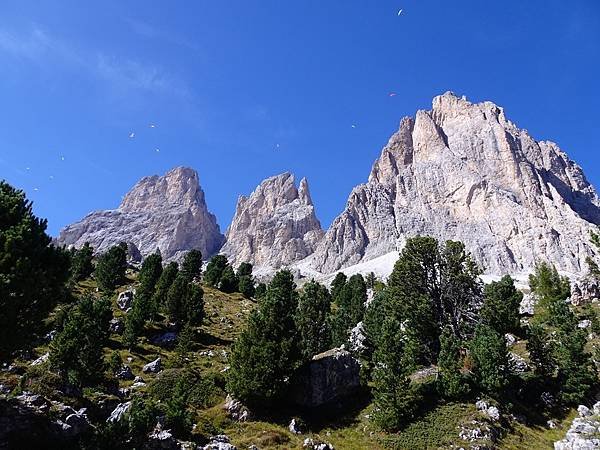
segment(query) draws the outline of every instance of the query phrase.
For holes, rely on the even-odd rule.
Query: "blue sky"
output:
[[[325,227],[342,210],[352,186],[366,181],[371,165],[402,117],[430,107],[432,97],[449,89],[474,101],[491,100],[504,107],[508,117],[539,139],[554,140],[579,164],[597,187],[600,183],[598,132],[600,128],[600,1],[509,0],[500,2],[429,0],[200,0],[183,2],[2,0],[0,10],[0,177],[25,190],[39,215],[48,218],[51,234],[93,210],[115,208],[123,194],[142,176],[165,172],[178,164],[197,168],[210,210],[215,213],[223,231],[229,223],[239,194],[249,194],[263,178],[288,170],[308,178],[318,215]]]

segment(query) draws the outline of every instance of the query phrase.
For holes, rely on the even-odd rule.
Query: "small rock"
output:
[[[248,408],[244,406],[241,402],[235,399],[229,395],[227,395],[226,400],[224,407],[230,417],[235,420],[239,422],[244,422],[251,419],[251,413]]]
[[[530,368],[528,364],[525,359],[516,354],[512,352],[508,352],[508,363],[509,368],[513,373],[517,374],[521,374],[529,370]]]
[[[591,321],[587,319],[583,320],[578,323],[578,328],[582,329],[586,329],[590,327],[591,325]]]
[[[124,331],[124,325],[123,321],[119,318],[114,318],[110,320],[109,326],[109,330],[111,333],[118,334],[122,334]]]
[[[553,429],[557,428],[557,424],[555,420],[548,420],[547,423],[548,428]]]
[[[304,426],[301,420],[300,419],[292,418],[292,419],[288,427],[289,431],[294,434],[302,434],[304,431]]]
[[[175,332],[167,332],[162,334],[155,336],[151,339],[151,342],[156,345],[163,346],[170,346],[174,345],[177,339],[177,333]]]
[[[142,369],[144,373],[157,373],[161,371],[161,359],[160,357],[155,360],[143,366],[143,369]]]
[[[134,379],[134,376],[132,372],[130,367],[126,365],[123,365],[115,374],[115,375],[118,379],[125,380],[130,380]]]
[[[592,414],[592,412],[588,407],[584,405],[580,405],[577,409],[578,412],[580,417],[584,417],[591,416]]]
[[[117,300],[117,304],[119,308],[120,309],[124,311],[128,310],[131,307],[134,296],[134,291],[130,290],[127,290],[120,293],[119,294]]]
[[[109,417],[109,418],[105,421],[110,423],[115,422],[119,422],[124,416],[131,406],[132,402],[128,401],[130,402],[121,403],[112,411]]]
[[[37,366],[42,364],[48,361],[49,359],[49,351],[33,361],[30,365],[33,366]]]
[[[505,336],[506,345],[509,347],[511,347],[516,344],[517,340],[516,336],[510,333],[506,333]]]
[[[237,447],[231,444],[228,436],[224,435],[218,435],[211,437],[207,445],[203,447],[203,450],[237,450]]]
[[[330,443],[317,441],[311,438],[306,438],[303,442],[303,449],[312,450],[335,450],[334,448]]]

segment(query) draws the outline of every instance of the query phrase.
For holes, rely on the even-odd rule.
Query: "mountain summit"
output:
[[[296,188],[294,176],[287,172],[268,178],[261,182],[249,197],[241,196],[238,201],[234,218],[226,233],[227,241],[222,251],[236,267],[240,262],[249,262],[258,267],[275,269],[298,261],[312,254],[323,235],[320,223],[316,216],[307,181],[304,177],[300,182],[299,188]]]
[[[448,92],[433,99],[433,109],[417,111],[416,116],[402,119],[399,130],[393,135],[372,167],[368,182],[353,189],[344,210],[334,221],[311,259],[312,268],[325,274],[399,250],[406,238],[418,235],[430,235],[442,240],[461,240],[487,273],[504,274],[530,270],[538,261],[546,260],[567,272],[580,272],[585,266],[585,258],[593,252],[588,244],[589,230],[600,223],[600,200],[580,168],[553,142],[538,141],[507,119],[502,108],[490,102],[474,103]]]
[[[216,253],[223,243],[223,236],[220,232],[215,216],[208,211],[204,194],[200,186],[197,172],[189,168],[179,167],[171,170],[163,176],[144,177],[127,193],[118,209],[93,212],[78,222],[64,228],[57,239],[58,244],[79,247],[88,241],[97,252],[103,252],[119,242],[127,242],[129,246],[137,248],[144,257],[159,249],[164,259],[173,259],[178,257],[181,252],[197,248],[206,256]]]

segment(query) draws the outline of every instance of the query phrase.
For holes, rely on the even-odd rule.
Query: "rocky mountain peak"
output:
[[[204,193],[200,187],[198,174],[194,169],[183,167],[177,167],[167,172],[164,176],[155,175],[142,178],[125,196],[119,207],[120,210],[132,212],[163,208],[165,205],[174,206],[191,207],[195,205],[204,203]]]
[[[306,179],[301,180],[299,188],[295,186],[295,178],[291,173],[287,172],[266,179],[260,183],[249,197],[241,196],[238,202],[235,215],[226,233],[226,243],[221,252],[229,257],[235,266],[243,262],[249,262],[258,267],[268,267],[277,268],[301,260],[312,253],[323,234],[312,203]]]
[[[588,244],[589,229],[600,223],[600,200],[579,166],[573,162],[553,143],[538,141],[507,119],[503,109],[491,102],[471,103],[465,98],[448,92],[433,99],[431,111],[418,110],[414,118],[404,118],[374,164],[368,182],[353,189],[345,209],[334,221],[312,259],[313,268],[323,273],[330,273],[344,267],[369,260],[399,249],[405,238],[417,235],[432,235],[441,240],[462,240],[488,274],[502,274],[530,270],[539,260],[548,260],[564,271],[576,272],[585,268],[585,259],[592,251]]]
[[[127,242],[133,251],[145,256],[159,249],[164,259],[177,259],[186,251],[197,248],[207,257],[217,252],[223,243],[223,236],[220,232],[215,216],[208,211],[204,194],[199,184],[199,177],[195,170],[183,167],[178,167],[161,176],[157,175],[143,178],[125,195],[118,209],[92,212],[80,221],[64,228],[57,239],[58,244],[79,247],[88,242],[100,253],[120,242]]]

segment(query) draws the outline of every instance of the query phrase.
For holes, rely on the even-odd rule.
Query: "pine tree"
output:
[[[187,252],[182,263],[181,268],[181,274],[186,277],[190,281],[200,278],[201,274],[202,266],[202,255],[200,251],[194,249]]]
[[[561,399],[564,404],[569,405],[576,405],[583,401],[589,393],[591,389],[597,382],[597,378],[590,355],[585,351],[586,339],[585,331],[578,329],[572,329],[567,332],[558,332],[558,344],[556,348],[558,371],[557,377],[561,388]]]
[[[421,399],[416,390],[412,388],[406,368],[403,363],[405,336],[401,331],[401,324],[395,319],[390,317],[386,319],[382,325],[381,335],[374,356],[373,386],[374,403],[373,420],[381,428],[388,431],[397,431],[413,419],[419,407]]]
[[[258,283],[256,287],[254,297],[258,300],[262,299],[266,294],[267,288],[266,284],[261,282],[262,283]]]
[[[155,287],[151,302],[158,311],[162,308],[166,308],[167,300],[167,296],[169,289],[178,275],[178,266],[176,262],[170,262],[164,269]]]
[[[251,313],[246,327],[235,341],[231,355],[231,362],[227,385],[228,391],[247,405],[256,408],[265,408],[281,398],[286,391],[290,377],[302,360],[294,319],[298,301],[292,274],[285,270],[277,273],[269,285],[267,292],[258,307]]]
[[[152,296],[154,293],[155,288],[162,274],[163,269],[162,264],[162,257],[159,253],[155,253],[145,258],[142,264],[138,277],[138,281],[140,285],[140,289]]]
[[[523,297],[522,293],[516,289],[513,279],[507,275],[497,282],[493,282],[485,286],[484,303],[480,312],[481,320],[493,328],[499,333],[503,335],[510,332],[515,332],[520,328],[519,313],[519,307]]]
[[[239,280],[235,273],[233,269],[230,265],[227,265],[223,271],[221,277],[220,282],[218,286],[220,290],[226,293],[230,293],[238,291],[239,285]]]
[[[252,265],[248,263],[243,263],[238,267],[237,274],[238,281],[238,286],[239,292],[243,294],[246,298],[250,299],[255,295],[255,291],[254,280],[252,274]]]
[[[439,373],[438,384],[440,393],[446,398],[455,399],[459,398],[468,392],[468,386],[461,373],[462,366],[461,362],[460,343],[455,335],[449,328],[445,328],[440,337],[440,351],[438,359],[438,365]]]
[[[93,261],[93,249],[87,241],[80,249],[74,251],[71,261],[71,276],[74,281],[81,281],[90,277],[94,270]]]
[[[116,287],[124,281],[127,264],[127,243],[123,243],[114,246],[98,258],[98,261],[95,269],[94,276],[98,283],[100,290],[106,293],[112,293]]]
[[[44,327],[44,320],[55,305],[66,297],[65,284],[69,276],[69,256],[66,251],[52,246],[50,237],[46,233],[47,221],[34,216],[31,202],[27,200],[23,192],[15,189],[5,182],[0,180],[0,354],[5,355],[16,348],[33,340]]]
[[[331,284],[331,295],[333,299],[336,299],[347,282],[347,276],[342,272],[338,272],[335,277]]]
[[[331,298],[329,292],[326,287],[316,282],[312,281],[305,285],[299,297],[295,320],[300,337],[302,353],[307,360],[316,355],[330,348],[331,344],[331,339],[328,318],[330,311]]]
[[[218,288],[224,271],[229,265],[227,258],[223,255],[215,255],[209,262],[207,266],[206,271],[204,275],[204,281],[209,285]]]
[[[529,282],[532,293],[536,296],[538,302],[536,306],[535,320],[554,326],[566,329],[572,329],[576,327],[576,321],[565,300],[570,296],[570,283],[567,277],[561,277],[555,267],[543,262],[535,266],[535,272],[529,276]]]
[[[183,307],[188,288],[188,283],[187,278],[179,274],[170,287],[167,294],[166,309],[169,321],[176,323],[183,323],[185,318]]]
[[[204,304],[203,295],[204,293],[201,287],[193,283],[188,283],[183,303],[184,315],[184,319],[188,324],[201,325],[204,317]]]
[[[549,379],[554,373],[556,366],[556,361],[554,357],[554,342],[542,326],[537,324],[530,324],[528,330],[528,338],[526,348],[529,353],[531,362],[537,375],[545,379]]]
[[[477,383],[481,390],[492,396],[496,396],[502,393],[508,384],[508,359],[505,338],[488,325],[482,324],[477,327],[471,345],[471,354],[474,364],[474,370]]]
[[[95,383],[101,379],[106,368],[106,364],[103,357],[104,346],[107,342],[109,334],[108,328],[112,313],[109,300],[103,299],[95,300],[90,297],[84,297],[68,313],[62,328],[51,343],[50,360],[51,366],[59,370],[63,376],[71,382],[78,384],[82,383],[86,384]]]
[[[337,293],[333,299],[336,305],[332,320],[332,327],[333,345],[338,346],[346,343],[349,337],[350,330],[358,324],[363,319],[365,311],[365,305],[367,298],[367,286],[361,274],[351,276],[345,284],[336,287],[331,291]]]

